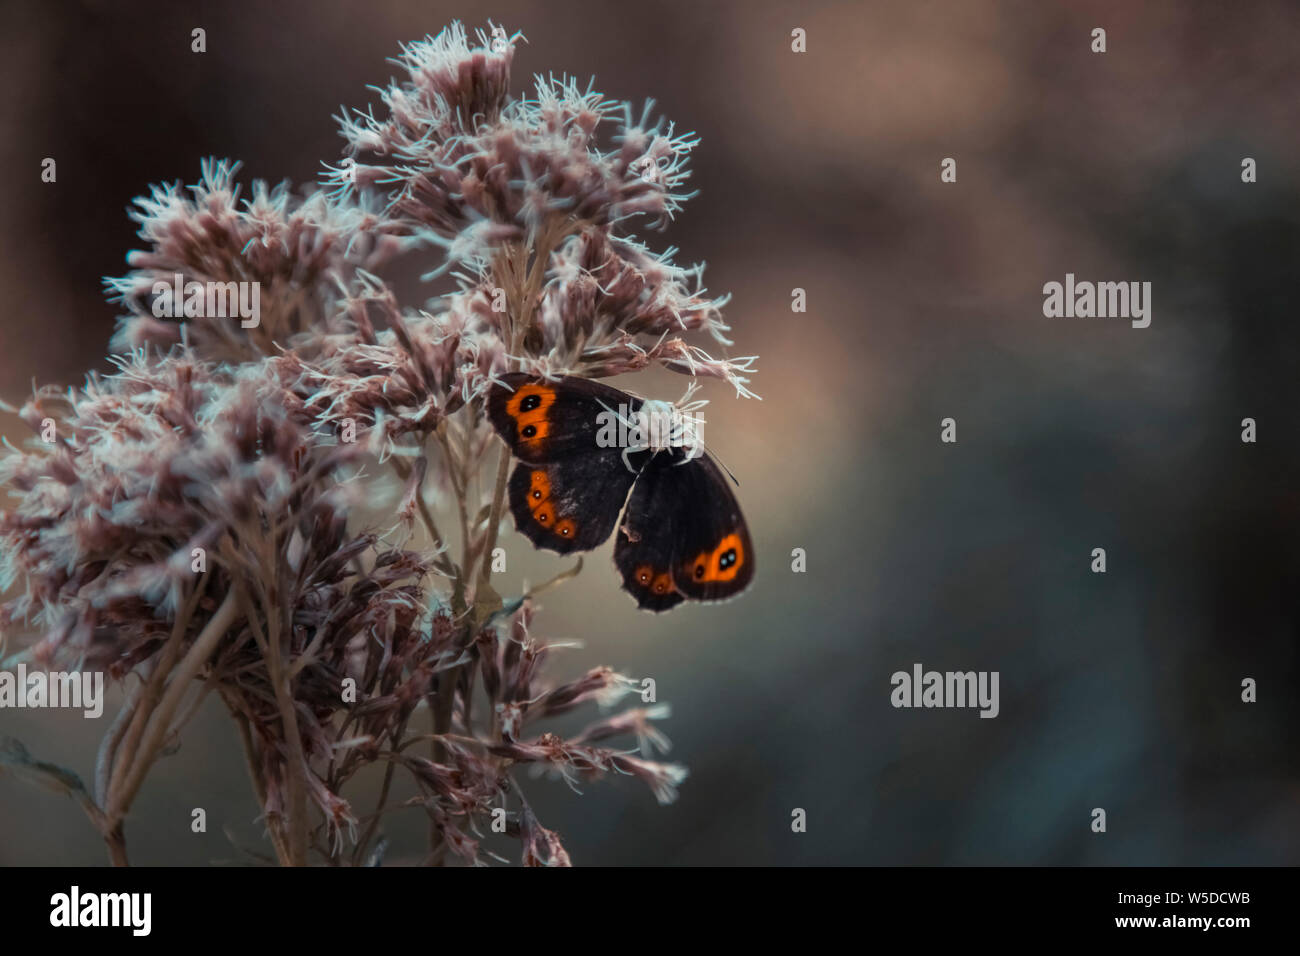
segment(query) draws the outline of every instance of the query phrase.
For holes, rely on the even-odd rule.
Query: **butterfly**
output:
[[[626,589],[642,609],[663,612],[686,600],[715,601],[732,597],[747,588],[754,575],[754,548],[737,501],[718,466],[690,438],[674,432],[640,445],[609,441],[616,424],[644,424],[651,413],[665,415],[680,427],[682,420],[667,403],[646,401],[595,381],[572,377],[549,379],[524,373],[501,375],[488,394],[486,406],[491,421],[518,461],[508,481],[509,504],[518,530],[536,546],[563,554],[594,549],[609,537],[622,513],[614,546],[614,562]]]

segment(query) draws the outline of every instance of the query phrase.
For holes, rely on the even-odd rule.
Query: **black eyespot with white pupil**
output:
[[[532,394],[525,397],[520,404],[521,411],[526,412],[534,410],[540,406],[541,402],[540,395]]]
[[[537,432],[536,425],[530,424],[523,427],[521,434],[526,438],[531,438],[535,436]]]
[[[726,569],[732,566],[736,563],[737,557],[736,550],[733,548],[725,552],[719,559],[719,569]]]

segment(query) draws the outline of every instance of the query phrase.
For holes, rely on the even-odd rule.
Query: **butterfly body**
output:
[[[703,453],[696,420],[668,403],[647,401],[594,381],[569,377],[552,380],[515,372],[504,376],[487,397],[489,417],[518,460],[508,482],[509,502],[517,529],[536,546],[561,553],[592,550],[615,533],[614,561],[626,589],[644,610],[664,611],[686,600],[713,601],[730,598],[748,586],[754,571],[753,546],[743,516],[720,468]],[[629,431],[636,439],[611,441],[613,435],[625,439]],[[638,427],[658,421],[662,427]]]

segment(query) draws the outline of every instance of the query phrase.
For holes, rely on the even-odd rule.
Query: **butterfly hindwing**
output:
[[[537,546],[563,554],[593,549],[608,538],[617,520],[635,476],[624,464],[616,448],[612,454],[576,454],[545,463],[519,462],[509,480],[509,501],[517,529]]]
[[[681,454],[659,453],[648,461],[635,483],[615,543],[615,562],[623,578],[624,586],[644,609],[665,611],[687,598],[704,601],[722,600],[740,592],[751,582],[755,566],[752,543],[738,504],[720,469],[707,456],[683,461]]]
[[[678,511],[674,482],[659,475],[672,466],[670,455],[657,454],[650,459],[638,476],[615,539],[614,562],[623,579],[623,588],[635,598],[639,607],[657,612],[670,609],[685,600],[674,581],[671,569],[675,555],[675,523]]]
[[[502,384],[494,385],[488,396],[487,405],[489,417],[516,457],[525,462],[549,462],[577,455],[619,458],[620,448],[599,446],[598,441],[602,425],[602,413],[610,411],[628,416],[641,407],[641,400],[612,387],[586,379],[567,377],[551,380],[524,373],[509,373],[499,377]]]

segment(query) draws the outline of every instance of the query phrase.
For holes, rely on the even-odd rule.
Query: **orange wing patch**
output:
[[[731,581],[737,576],[746,559],[743,543],[739,535],[734,533],[725,536],[716,548],[708,552],[702,552],[685,565],[685,571],[692,580],[702,583]]]
[[[665,595],[676,590],[670,574],[666,571],[656,574],[654,569],[649,565],[641,565],[636,569],[635,578],[638,583],[657,595]]]
[[[549,500],[551,492],[549,477],[544,470],[537,469],[533,471],[530,477],[530,509],[535,511],[538,503]]]
[[[556,401],[556,391],[551,387],[536,383],[531,383],[519,387],[506,404],[506,413],[515,423],[519,443],[538,451],[544,444],[549,432],[548,410]]]
[[[558,520],[551,498],[551,486],[548,474],[543,469],[534,469],[530,476],[530,486],[528,494],[528,505],[534,519],[544,527],[550,529],[557,535],[566,539],[571,539],[577,535],[577,524],[571,519],[566,517]]]

